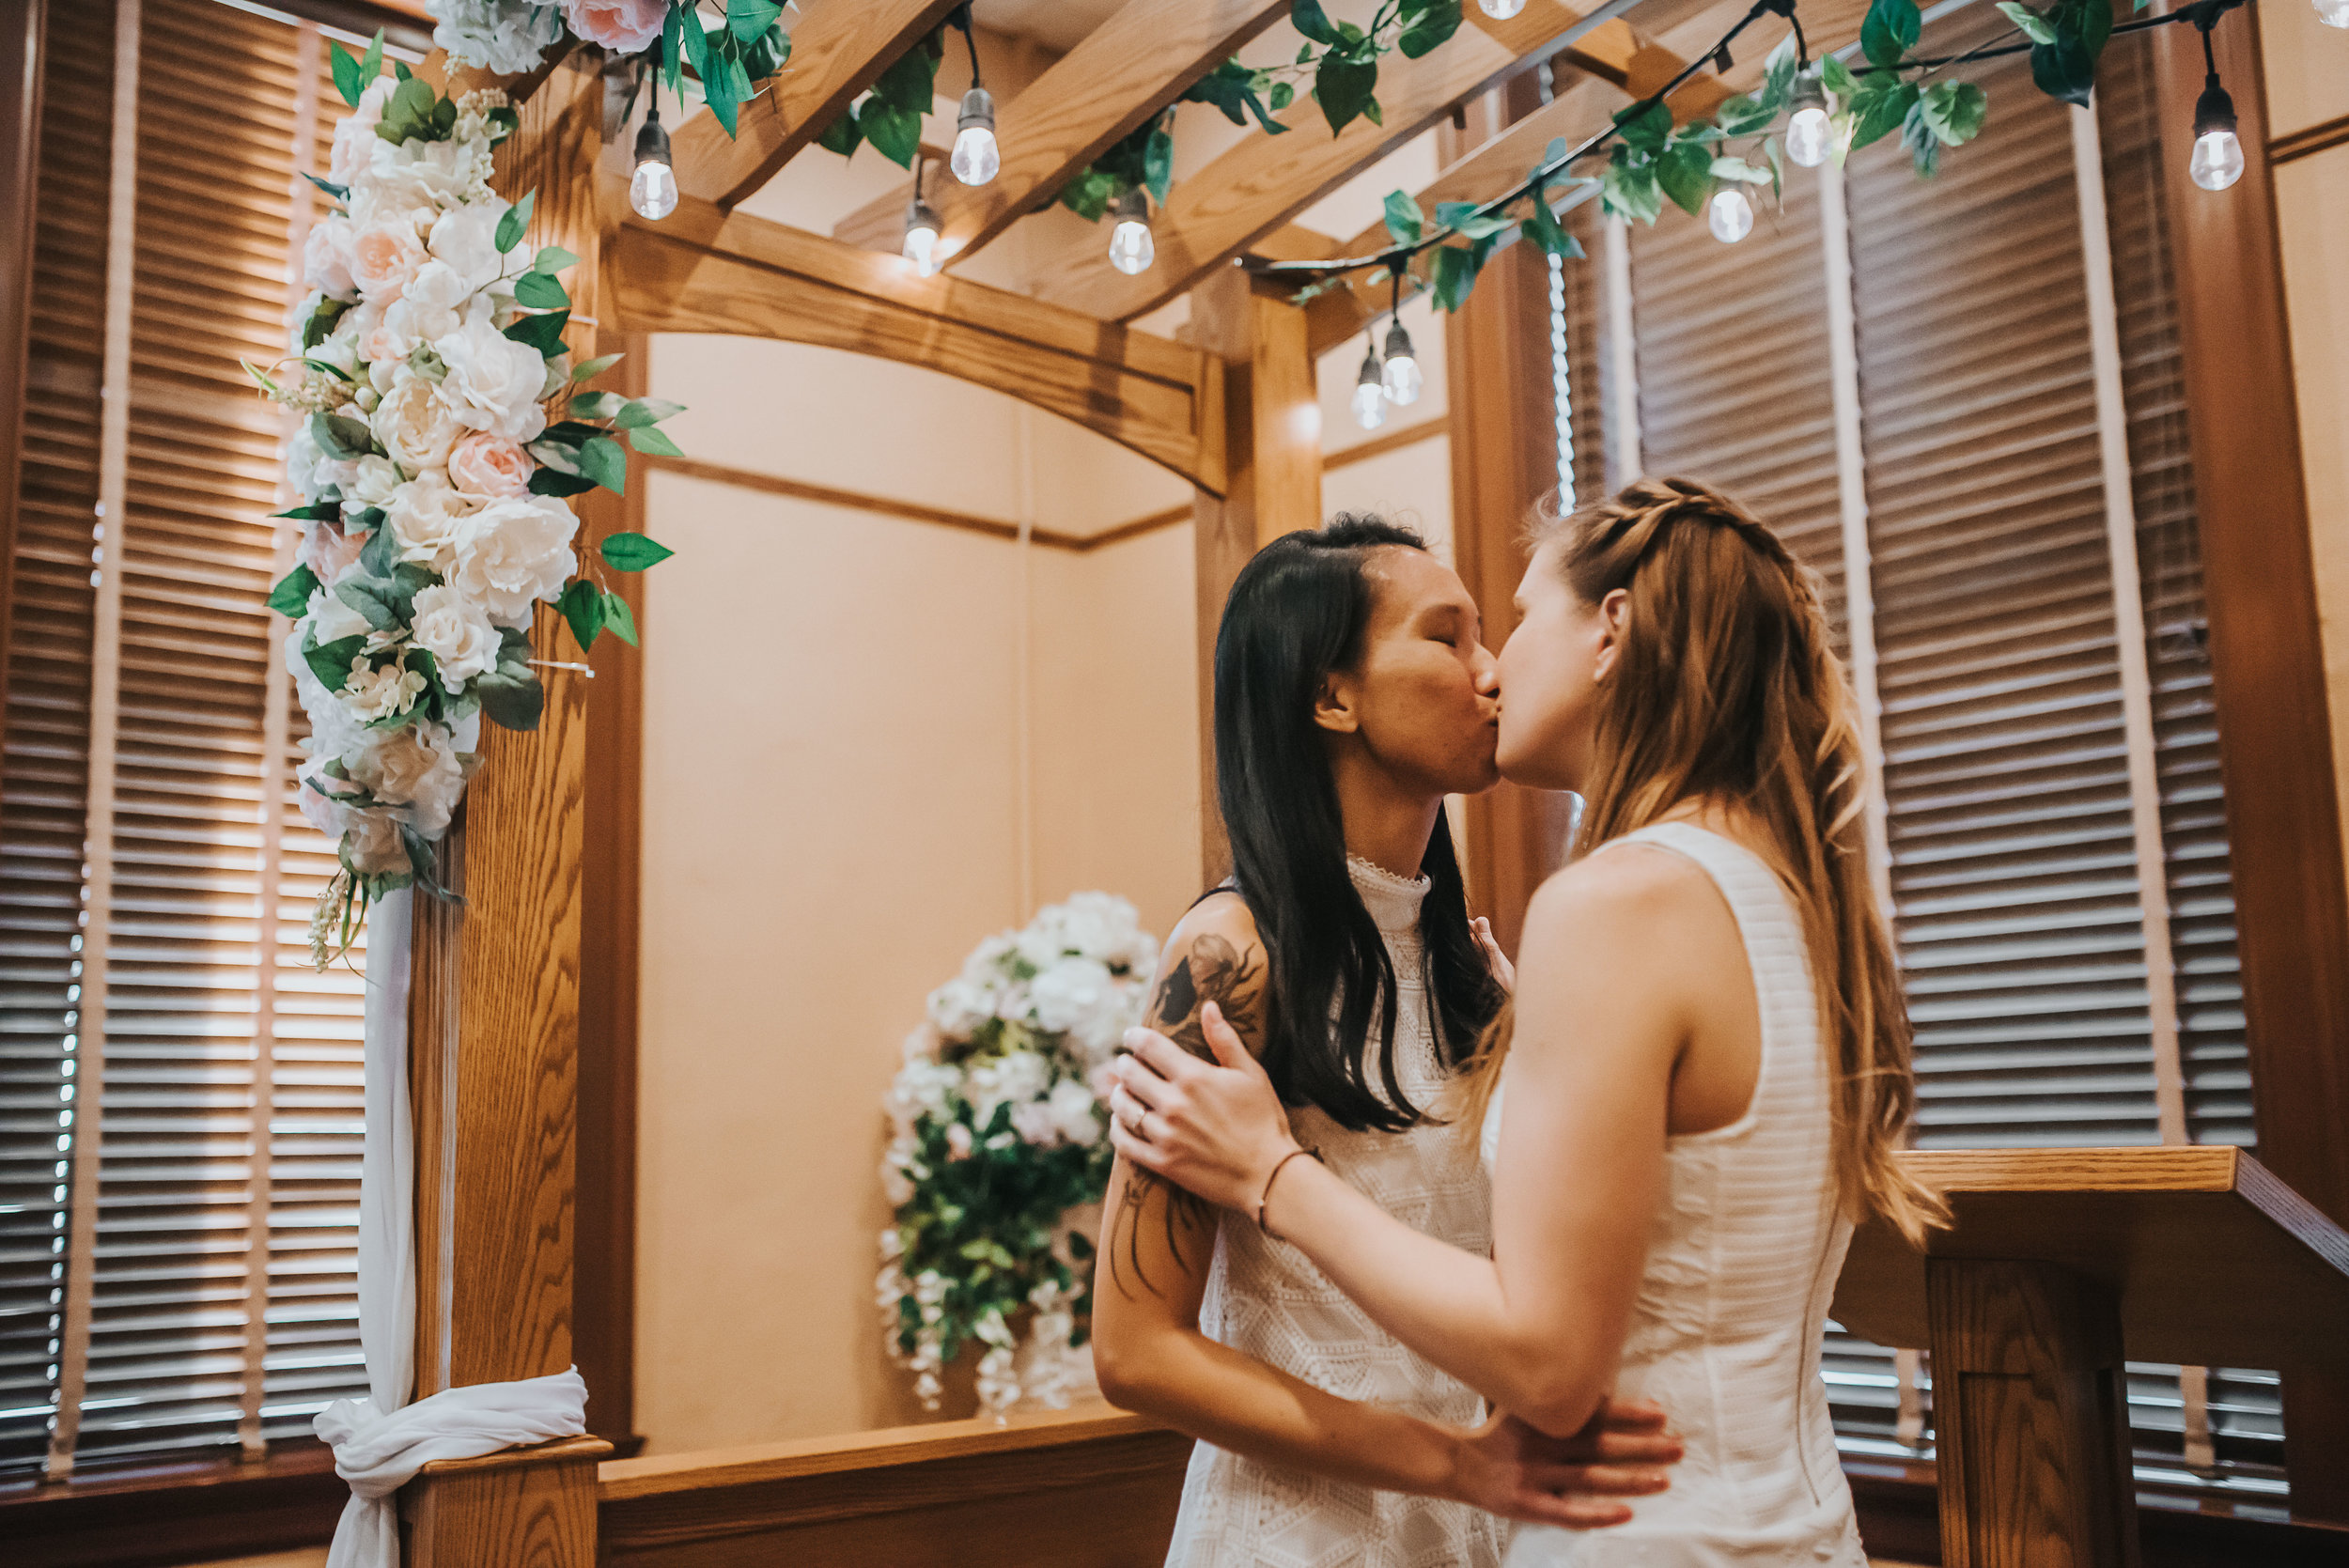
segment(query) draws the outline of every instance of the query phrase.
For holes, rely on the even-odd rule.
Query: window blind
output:
[[[353,1282],[361,1110],[358,971],[308,972],[305,928],[310,902],[333,868],[332,850],[300,818],[291,772],[300,724],[263,598],[288,561],[291,536],[279,525],[282,422],[244,380],[238,359],[271,364],[284,354],[292,235],[309,203],[296,193],[296,164],[323,169],[326,128],[315,109],[324,67],[315,33],[288,19],[199,0],[142,0],[129,319],[101,319],[113,81],[102,54],[79,48],[51,56],[48,103],[88,123],[44,136],[39,244],[59,246],[60,267],[36,278],[37,311],[79,312],[53,355],[95,429],[98,343],[127,331],[129,433],[120,528],[94,515],[96,462],[79,459],[61,485],[44,430],[27,429],[28,474],[59,488],[47,524],[85,578],[118,571],[119,632],[105,660],[85,610],[59,643],[52,685],[27,685],[23,567],[0,795],[0,876],[45,878],[30,909],[9,893],[10,943],[42,961],[8,993],[12,1102],[75,1094],[73,1137],[98,1136],[94,1227],[57,1225],[68,1194],[50,1186],[51,1274],[24,1311],[44,1320],[39,1366],[14,1334],[0,1347],[12,1390],[0,1466],[85,1462],[231,1452],[300,1432],[325,1401],[362,1390]],[[88,698],[94,670],[115,668],[114,787],[98,800],[69,768],[89,750]],[[107,955],[102,1038],[92,1041],[55,979],[77,935]],[[111,839],[109,896],[93,900],[81,840],[94,829]],[[84,1336],[51,1296],[79,1270],[88,1304]],[[79,1357],[80,1405],[55,1407]],[[81,714],[81,734],[59,737],[50,714]],[[76,1071],[103,1049],[100,1080]]]
[[[1752,504],[1822,577],[1848,654],[1844,538],[1863,536],[1879,739],[1892,916],[1918,1038],[1921,1145],[1974,1147],[2159,1141],[2162,1094],[2183,1095],[2185,1137],[2250,1144],[2248,1086],[2176,323],[2150,74],[2144,51],[2113,50],[2096,111],[2120,375],[2098,397],[2081,189],[2074,177],[2072,111],[2037,93],[2021,60],[1973,68],[1994,102],[1986,132],[1921,184],[1895,139],[1853,156],[1843,177],[1857,411],[1841,452],[1858,486],[1839,485],[1827,245],[1844,232],[1822,222],[1816,177],[1790,169],[1784,213],[1730,247],[1677,214],[1629,236],[1641,468],[1704,477]],[[2254,1494],[2281,1491],[2279,1405],[2272,1374],[2213,1368],[2208,1374],[2133,1364],[2129,1390],[2141,1479]],[[1840,1434],[1856,1453],[1929,1453],[1929,1377],[1913,1380],[1903,1431],[1903,1379],[1890,1352],[1831,1330],[1825,1369]],[[2099,424],[2119,402],[2136,581],[2121,580],[2143,622],[2142,690],[2132,699],[2125,675]],[[1933,25],[1935,47],[1960,51],[2006,24],[1983,6]],[[2131,784],[2155,784],[2159,864],[2141,863]],[[2167,948],[2148,956],[2146,876],[2167,910]],[[2155,1035],[2174,1036],[2178,1067],[2166,1090],[2155,1082]],[[2156,980],[2175,989],[2175,1023],[2161,1023]],[[2131,701],[2150,704],[2151,723],[2131,739]]]

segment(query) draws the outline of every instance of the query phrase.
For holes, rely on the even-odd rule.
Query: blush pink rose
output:
[[[321,583],[332,583],[357,560],[371,535],[368,531],[347,533],[334,522],[318,522],[308,527],[296,554],[299,564],[306,566]]]
[[[536,464],[520,443],[494,432],[479,431],[460,439],[450,451],[446,466],[449,478],[455,489],[470,495],[496,499],[524,495]]]
[[[350,273],[366,298],[371,303],[385,306],[398,298],[410,280],[429,256],[412,225],[402,218],[371,225],[356,233],[350,243]]]
[[[669,0],[562,0],[562,11],[572,32],[581,39],[621,55],[637,54],[650,47],[659,39],[669,7]]]

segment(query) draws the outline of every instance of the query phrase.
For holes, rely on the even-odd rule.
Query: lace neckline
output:
[[[1363,858],[1349,854],[1346,860],[1348,872],[1361,899],[1382,934],[1391,937],[1416,936],[1422,903],[1433,884],[1428,877],[1405,878]]]

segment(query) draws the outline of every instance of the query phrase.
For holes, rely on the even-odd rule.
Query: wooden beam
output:
[[[1602,74],[1623,69],[1625,59],[1607,43],[1587,56],[1565,43],[1583,30],[1583,12],[1549,0],[1536,0],[1515,17],[1501,21],[1474,12],[1476,23],[1419,60],[1392,54],[1381,64],[1378,90],[1384,125],[1359,118],[1332,138],[1316,103],[1302,97],[1280,116],[1291,133],[1251,136],[1176,186],[1154,224],[1157,263],[1143,273],[1127,277],[1109,264],[1104,246],[1083,245],[1044,272],[1033,291],[1041,298],[1111,320],[1147,313],[1190,287],[1203,276],[1395,147],[1410,140],[1515,70],[1566,50],[1570,59]],[[1655,0],[1676,20],[1700,0]],[[1583,36],[1606,34],[1606,23]]]
[[[1007,229],[1016,219],[1053,200],[1069,179],[1109,147],[1157,115],[1217,65],[1288,13],[1291,0],[1130,0],[1020,94],[998,108],[998,138],[1004,162],[994,181],[970,188],[946,176],[926,188],[941,220],[941,252],[951,259],[967,258]],[[866,248],[894,250],[912,189],[910,180],[835,225],[833,237]]]
[[[606,275],[614,320],[626,332],[723,332],[832,347],[917,365],[988,386],[1086,426],[1219,495],[1225,486],[1220,380],[1200,350],[1020,296],[948,276],[918,277],[899,259],[689,198],[658,225],[632,216],[609,246]]]
[[[935,28],[956,6],[957,0],[811,0],[803,17],[792,29],[792,58],[763,93],[739,107],[737,133],[731,139],[707,108],[687,120],[672,136],[673,159],[681,193],[729,208],[754,192],[825,129],[906,50]]]

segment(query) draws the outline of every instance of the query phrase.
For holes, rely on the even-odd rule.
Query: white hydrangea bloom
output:
[[[524,73],[537,66],[542,51],[562,35],[562,15],[556,8],[530,0],[429,0],[427,9],[437,21],[433,42],[463,64],[506,75]]]

